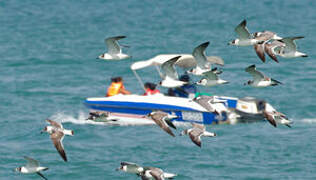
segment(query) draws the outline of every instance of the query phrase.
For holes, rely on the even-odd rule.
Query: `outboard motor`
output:
[[[242,98],[237,101],[236,112],[240,117],[238,119],[239,122],[253,122],[261,120],[265,119],[264,118],[263,112],[264,112],[266,104],[266,101],[254,98],[255,97],[244,97],[246,98]]]

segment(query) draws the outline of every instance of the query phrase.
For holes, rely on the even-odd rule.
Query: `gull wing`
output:
[[[154,114],[151,116],[151,120],[152,118],[154,122],[166,132],[172,136],[176,137],[175,136],[174,134],[171,130],[165,120],[165,119],[168,115],[167,113],[163,112],[158,112]]]
[[[280,40],[281,42],[285,43],[285,47],[284,51],[287,52],[289,52],[296,51],[297,47],[295,41],[295,40],[304,38],[303,36],[299,36],[297,37],[287,37]]]
[[[193,128],[192,131],[189,132],[189,137],[191,138],[192,142],[196,144],[197,146],[201,147],[201,140],[200,136],[201,136],[203,132],[202,130],[197,128]]]
[[[274,48],[273,44],[265,44],[264,49],[264,51],[268,54],[270,58],[274,60],[274,61],[278,63],[279,62],[276,56],[276,52],[274,51],[275,47]]]
[[[105,39],[105,43],[106,43],[108,49],[108,53],[111,54],[117,54],[121,53],[122,50],[121,49],[120,45],[118,44],[118,40],[125,38],[127,37],[125,36],[114,36],[116,37],[112,37]]]
[[[61,128],[63,128],[62,124],[52,120],[49,119],[45,120],[53,126],[57,128],[63,129]]]
[[[38,167],[39,166],[39,162],[36,160],[32,158],[25,156],[24,155],[24,160],[25,158],[28,162],[26,165],[27,168],[31,168]]]
[[[67,159],[66,154],[64,150],[63,144],[62,143],[64,136],[63,132],[59,131],[54,131],[50,136],[51,139],[55,147],[60,155],[63,159],[63,160],[67,162]]]
[[[221,57],[217,56],[208,56],[207,58],[207,62],[212,64],[216,64],[219,65],[224,66],[224,61]]]
[[[243,20],[235,29],[235,31],[239,36],[240,39],[248,39],[252,38],[252,36],[249,32],[246,26],[246,22],[247,24],[246,20]]]
[[[178,57],[175,57],[165,62],[161,65],[161,67],[166,76],[168,76],[173,79],[177,80],[178,79],[178,75],[175,69],[174,65],[175,63],[181,56],[176,56]]]
[[[264,74],[256,70],[256,69],[255,65],[252,65],[248,67],[244,70],[253,76],[254,80],[257,80],[265,78]]]
[[[205,54],[205,49],[208,47],[209,43],[210,42],[206,42],[204,43],[203,43],[198,46],[194,49],[192,54],[193,54],[194,57],[197,62],[197,66],[198,66],[202,69],[203,69],[207,68],[205,67],[207,62],[207,58]]]
[[[149,169],[152,171],[149,172],[153,177],[155,180],[161,180],[165,179],[161,176],[163,176],[163,171],[161,169],[152,167],[152,168]]]
[[[211,70],[212,71],[209,71],[202,73],[207,79],[212,80],[218,80],[218,75],[215,73],[216,69],[215,71]]]
[[[264,112],[264,117],[267,119],[269,123],[275,127],[277,127],[277,125],[273,115],[272,114],[265,111]]]
[[[128,165],[135,166],[141,167],[135,163],[130,162],[126,162],[124,161],[119,164],[123,166],[127,165],[130,166]]]
[[[262,42],[261,44],[256,44],[254,45],[254,49],[259,58],[263,61],[261,62],[265,62],[264,45],[265,46]]]
[[[276,33],[269,31],[265,31],[261,32],[258,32],[254,33],[255,40],[256,39],[260,41],[267,41],[273,38],[273,37]]]

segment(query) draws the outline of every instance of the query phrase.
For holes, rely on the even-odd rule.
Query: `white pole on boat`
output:
[[[155,65],[156,69],[158,72],[161,78],[163,79],[163,75],[160,70],[158,66],[159,65]]]
[[[141,86],[144,91],[146,92],[146,89],[145,89],[143,81],[141,79],[135,70],[132,70],[137,79]]]

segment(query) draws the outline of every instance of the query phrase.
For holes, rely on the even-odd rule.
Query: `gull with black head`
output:
[[[262,87],[275,86],[281,84],[283,84],[282,83],[274,79],[270,78],[266,76],[262,73],[261,72],[256,70],[256,66],[254,65],[252,65],[248,67],[244,70],[247,72],[251,75],[253,76],[253,80],[246,81],[248,82],[243,85],[249,85],[253,87]]]
[[[197,82],[196,83],[197,85],[208,86],[213,86],[221,84],[226,84],[230,82],[227,81],[219,78],[218,74],[222,73],[220,72],[222,71],[218,71],[217,68],[215,68],[211,70],[203,73],[201,74],[204,75],[204,78],[203,78]]]
[[[24,174],[28,174],[35,173],[42,177],[43,179],[47,180],[47,179],[41,172],[41,171],[45,171],[49,169],[46,167],[44,167],[40,166],[39,162],[36,160],[32,158],[25,156],[24,155],[24,159],[25,159],[29,162],[24,166],[22,166],[15,169],[15,171],[20,172]]]
[[[254,45],[258,43],[262,43],[263,41],[264,40],[256,39],[254,36],[254,35],[249,32],[246,26],[247,22],[248,21],[244,20],[235,28],[235,31],[238,35],[240,37],[228,43],[228,45],[243,46],[250,46]]]
[[[110,37],[106,39],[105,38],[105,43],[107,46],[108,52],[102,54],[98,57],[99,59],[110,60],[118,60],[130,58],[130,56],[126,54],[122,53],[122,49],[121,46],[124,46],[118,43],[118,39],[119,40],[127,37],[125,36],[116,36],[114,37]],[[127,47],[129,46],[125,46],[123,47]]]
[[[46,132],[51,135],[50,136],[50,137],[55,147],[60,155],[63,159],[63,160],[67,162],[67,158],[62,141],[63,141],[64,136],[67,135],[73,136],[74,132],[72,130],[68,130],[63,128],[62,124],[52,120],[48,119],[46,120],[49,124],[50,122],[50,126],[46,126],[42,132],[41,130],[41,133]]]

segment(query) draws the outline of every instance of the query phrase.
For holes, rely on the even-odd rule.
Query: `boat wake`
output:
[[[316,118],[306,118],[302,119],[302,121],[303,123],[314,124],[316,123]]]
[[[76,116],[69,114],[67,114],[63,112],[59,112],[51,116],[50,119],[54,120],[55,121],[65,123],[81,124],[85,124],[102,125],[108,125],[102,122],[97,122],[89,120],[86,120],[88,116],[88,114],[84,112],[80,111],[79,112],[77,116]]]
[[[89,115],[90,114],[80,111],[79,110],[78,115],[75,115],[67,114],[63,112],[59,112],[51,116],[50,119],[54,120],[55,121],[63,123],[84,124],[100,125],[107,126],[128,126],[147,125],[155,125],[154,121],[147,119],[134,117],[124,116],[109,116],[106,120],[102,122],[90,120],[87,120],[87,119]],[[185,122],[177,122],[177,121],[173,123],[177,126],[186,127],[191,125],[191,123]]]

